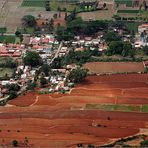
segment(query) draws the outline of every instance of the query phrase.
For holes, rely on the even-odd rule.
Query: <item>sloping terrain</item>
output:
[[[147,134],[148,124],[148,112],[147,108],[148,100],[148,74],[127,74],[125,75],[120,74],[116,75],[90,76],[85,79],[82,83],[78,85],[68,94],[60,94],[40,95],[36,93],[29,93],[25,96],[21,96],[9,102],[9,105],[0,108],[0,145],[5,145],[9,146],[14,139],[18,140],[20,145],[23,144],[26,136],[28,140],[28,145],[36,147],[38,146],[43,147],[75,147],[76,145],[81,143],[86,144],[103,145],[118,140],[118,139],[138,134]]]

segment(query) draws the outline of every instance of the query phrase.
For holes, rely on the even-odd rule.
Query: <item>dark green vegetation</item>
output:
[[[130,7],[133,5],[132,1],[134,0],[115,0],[116,4],[125,4]]]
[[[6,80],[11,78],[11,76],[12,78],[15,71],[17,64],[17,62],[10,58],[2,58],[1,56],[0,61],[0,72],[1,70],[0,75],[0,80],[6,79]]]
[[[45,5],[45,0],[23,0],[22,6],[29,7],[44,7]]]
[[[87,21],[89,22],[84,21],[80,18],[75,18],[73,15],[67,18],[68,20],[67,27],[61,27],[63,26],[58,27],[56,31],[58,41],[59,40],[69,40],[73,38],[75,34],[76,35],[91,36],[95,36],[95,34],[99,31],[107,31],[108,26],[108,22],[106,21]]]
[[[143,140],[140,144],[141,147],[148,147],[148,140]]]
[[[36,20],[34,16],[30,15],[25,15],[22,19],[23,25],[27,27],[35,27],[36,25]]]
[[[16,39],[16,36],[12,35],[7,36],[5,35],[0,35],[0,43],[15,43]]]
[[[9,100],[16,98],[17,96],[17,94],[21,87],[17,84],[7,84],[6,87],[8,90],[9,99],[8,97]]]
[[[118,10],[117,13],[139,13],[141,11],[137,10]]]
[[[73,69],[69,74],[67,78],[69,80],[71,81],[69,82],[78,83],[79,83],[87,76],[88,70],[78,67],[77,69]]]
[[[27,52],[24,58],[23,59],[25,65],[28,65],[34,67],[38,66],[42,64],[42,60],[38,53],[34,52],[29,52],[31,51]]]
[[[2,27],[1,29],[0,27],[0,34],[2,35],[7,32],[7,28],[6,27]]]
[[[133,57],[134,57],[134,49],[133,51],[131,43],[127,42],[119,41],[113,41],[109,43],[109,47],[107,51],[106,52],[107,55],[122,55],[124,57],[128,56]]]
[[[62,67],[66,67],[64,66],[71,64],[76,64],[81,65],[85,63],[90,61],[92,56],[99,56],[99,54],[98,50],[92,50],[94,51],[87,49],[89,50],[81,51],[73,51],[73,50],[69,52],[69,54],[65,56],[56,58],[51,66],[51,68],[56,68],[54,69],[58,68],[57,69]]]
[[[12,142],[12,146],[15,147],[19,146],[18,145],[18,141],[17,140],[13,140]]]
[[[55,11],[59,10],[66,11],[64,10],[70,11],[74,11],[72,10],[76,7],[78,10],[79,8],[77,5],[73,4],[79,1],[77,0],[69,0],[65,1],[61,0],[23,0],[22,6],[25,7],[45,7],[47,11],[52,11],[50,10]]]

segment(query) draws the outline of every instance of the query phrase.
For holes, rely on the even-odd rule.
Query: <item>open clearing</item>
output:
[[[15,139],[19,141],[23,142],[25,137],[27,137],[29,141],[29,145],[36,147],[38,146],[43,147],[75,147],[79,143],[101,145],[112,142],[117,139],[137,134],[141,134],[140,131],[141,127],[145,132],[148,128],[147,108],[148,100],[148,74],[119,74],[117,75],[91,76],[87,77],[84,81],[73,89],[70,94],[52,94],[40,95],[34,92],[26,94],[8,102],[12,106],[0,107],[0,145],[5,145],[10,146],[11,141]],[[98,125],[100,126],[93,126]]]
[[[85,68],[89,69],[90,72],[95,73],[117,73],[132,72],[144,72],[144,67],[142,62],[89,62],[91,63],[87,63],[84,65],[84,69]]]

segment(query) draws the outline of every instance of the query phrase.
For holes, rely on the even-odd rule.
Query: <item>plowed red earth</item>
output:
[[[82,83],[78,85],[68,94],[63,94],[39,95],[36,93],[29,93],[25,96],[21,96],[9,102],[9,104],[14,106],[0,107],[0,145],[9,145],[15,139],[23,143],[26,136],[29,141],[29,145],[33,147],[38,147],[36,146],[45,147],[75,147],[79,143],[88,144],[103,145],[112,142],[117,139],[138,134],[140,133],[140,129],[147,129],[148,125],[148,113],[134,112],[105,111],[97,110],[87,110],[84,108],[86,104],[126,104],[139,105],[148,104],[148,74],[129,74],[125,75],[88,76]],[[100,125],[97,127],[93,125]]]

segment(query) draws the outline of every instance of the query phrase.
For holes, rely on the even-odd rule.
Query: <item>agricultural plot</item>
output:
[[[45,7],[45,0],[23,0],[22,5],[22,6],[27,7]]]
[[[0,39],[1,44],[2,43],[6,42],[4,43],[15,43],[16,37],[11,35],[7,36],[4,35],[3,37],[1,34]]]
[[[133,0],[115,0],[115,3],[120,4],[124,4],[129,7],[132,7],[133,3]]]
[[[24,139],[26,135],[29,140],[29,145],[44,147],[66,147],[71,146],[76,147],[80,143],[84,144],[102,145],[113,142],[115,140],[137,134],[141,134],[147,131],[148,113],[148,83],[147,85],[148,78],[148,74],[120,74],[116,75],[88,76],[82,83],[77,85],[70,93],[64,94],[40,94],[33,92],[20,96],[8,103],[15,106],[0,108],[0,126],[1,124],[0,141],[4,138],[7,145],[14,139]],[[11,134],[8,137],[5,131],[9,130]],[[139,146],[137,142],[135,146]]]
[[[99,73],[97,74],[104,73],[119,73],[134,72],[144,72],[144,67],[142,62],[89,62],[91,63],[86,63],[84,66],[84,68],[90,69],[88,70],[93,73]]]
[[[78,10],[78,6],[72,3],[77,1],[71,0],[67,1],[59,0],[53,0],[51,1],[50,2],[50,7],[52,11],[57,11],[57,10],[59,6],[62,10],[66,8],[68,12],[69,11],[73,11],[76,7]],[[45,4],[46,0],[24,0],[22,3],[22,7],[45,7]]]
[[[148,112],[148,105],[137,106],[129,105],[122,105],[108,104],[101,105],[97,104],[86,104],[86,109],[93,109],[94,110],[95,109],[107,111],[115,111],[130,112]]]

